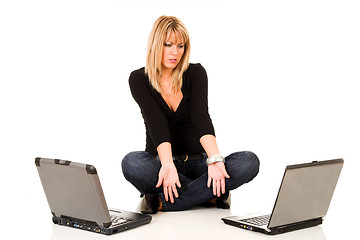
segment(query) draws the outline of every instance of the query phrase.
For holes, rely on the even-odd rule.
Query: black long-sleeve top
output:
[[[188,68],[183,75],[183,83],[182,88],[183,98],[175,112],[172,111],[159,93],[150,84],[148,77],[145,73],[145,69],[141,68],[132,72],[129,78],[129,83],[132,95],[139,106],[143,117],[146,129],[146,150],[155,156],[158,155],[156,150],[159,145],[164,142],[171,142],[172,150],[173,155],[189,154],[193,154],[205,152],[199,141],[201,137],[207,134],[215,135],[214,128],[208,110],[208,81],[205,69],[199,64],[190,64]]]

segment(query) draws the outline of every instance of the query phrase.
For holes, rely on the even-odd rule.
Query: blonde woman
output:
[[[208,83],[206,71],[200,64],[189,64],[190,42],[188,31],[182,22],[177,17],[162,16],[154,23],[148,43],[146,67],[133,71],[130,76],[129,83],[132,95],[139,106],[143,117],[146,129],[146,147],[145,151],[132,152],[126,155],[122,162],[122,168],[125,178],[135,186],[144,196],[141,207],[142,213],[155,213],[159,210],[166,211],[175,211],[184,210],[205,203],[211,203],[220,208],[230,208],[230,191],[251,180],[257,175],[259,168],[259,160],[254,153],[247,151],[233,153],[225,158],[221,155],[217,145],[214,128],[209,114],[207,97]]]

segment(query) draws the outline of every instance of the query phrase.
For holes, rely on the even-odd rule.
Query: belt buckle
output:
[[[187,153],[185,156],[184,162],[186,162],[187,161],[189,157]]]

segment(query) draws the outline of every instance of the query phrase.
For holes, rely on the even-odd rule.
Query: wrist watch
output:
[[[208,166],[214,163],[219,162],[224,162],[225,164],[225,160],[221,155],[217,154],[207,158],[206,162],[207,166]]]

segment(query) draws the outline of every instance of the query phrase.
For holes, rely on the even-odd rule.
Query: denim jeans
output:
[[[161,162],[151,154],[145,151],[127,153],[122,162],[122,170],[125,178],[139,190],[143,194],[158,194],[162,203],[163,211],[176,211],[185,210],[203,203],[214,198],[212,187],[207,188],[208,170],[205,160],[191,160],[184,162],[174,162],[178,172],[181,188],[178,188],[179,197],[175,199],[175,203],[166,202],[164,196],[162,186],[158,188],[155,187],[158,180],[158,174],[161,167]],[[254,153],[247,151],[237,152],[225,157],[225,166],[230,178],[225,180],[226,192],[235,189],[243,184],[251,181],[257,174],[259,170],[259,159]]]

